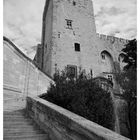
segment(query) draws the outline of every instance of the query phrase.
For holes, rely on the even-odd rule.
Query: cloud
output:
[[[32,46],[36,45],[41,42],[42,23],[42,15],[44,7],[45,1],[45,0],[4,0],[4,35],[11,39],[15,44],[17,44],[20,49],[30,57],[32,57],[30,54]],[[33,48],[32,51],[34,51]]]
[[[112,16],[112,15],[116,16],[120,14],[124,13],[124,10],[114,7],[109,8],[101,7],[100,10],[95,16],[96,17],[102,16],[108,14],[106,15]]]
[[[99,0],[95,0],[94,3],[95,20],[96,24],[97,32],[104,34],[111,35],[118,37],[129,39],[137,38],[136,37],[136,16],[137,13],[136,8],[136,0]]]
[[[45,1],[46,0],[4,0],[4,35],[8,37],[10,39],[16,44],[17,44],[20,49],[30,57],[33,58],[33,57],[35,53],[35,47],[32,46],[35,46],[41,42],[42,22],[42,15],[44,7]],[[95,17],[97,32],[100,33],[124,38],[129,39],[136,37],[136,0],[94,0],[93,2]]]

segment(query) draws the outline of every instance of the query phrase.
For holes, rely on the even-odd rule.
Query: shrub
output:
[[[85,76],[81,75],[76,79],[72,78],[68,78],[64,72],[60,75],[61,74],[55,74],[54,76],[55,84],[51,84],[51,85],[48,91],[42,98],[47,100],[62,107],[71,111],[85,118],[101,125],[112,130],[114,130],[114,113],[112,101],[111,97],[109,92],[107,92],[102,89],[96,84],[94,82],[92,78],[88,78]]]

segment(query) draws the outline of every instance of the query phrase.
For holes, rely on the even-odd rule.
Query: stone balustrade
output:
[[[88,120],[69,111],[65,109],[47,101],[38,97],[27,97],[27,111],[30,117],[36,121],[36,123],[48,133],[49,133],[49,138],[53,140],[130,140],[116,133],[97,124]]]

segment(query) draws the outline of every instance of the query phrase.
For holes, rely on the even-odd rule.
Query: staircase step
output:
[[[19,128],[27,129],[38,128],[38,129],[40,128],[35,125],[27,125],[29,126],[25,125],[19,126],[21,125],[17,126],[11,125],[13,126],[3,126],[4,130],[7,129],[16,129],[14,128],[21,129]]]
[[[21,125],[24,124],[33,124],[34,122],[34,121],[28,118],[29,119],[24,119],[18,120],[18,118],[16,122],[16,119],[11,119],[4,121],[4,124],[18,124],[16,125],[21,124]]]
[[[9,118],[3,118],[4,123],[5,122],[16,121],[23,121],[23,120],[27,122],[32,120],[29,118],[19,117],[11,118],[7,117]]]
[[[49,140],[48,137],[48,135],[46,134],[39,134],[33,135],[29,134],[31,135],[17,136],[4,136],[4,140]]]
[[[4,121],[4,125],[3,123],[4,127],[10,127],[14,126],[21,127],[28,126],[29,125],[30,126],[35,124],[32,122],[7,122],[5,123]]]
[[[30,126],[26,127],[22,127],[16,128],[18,127],[8,128],[4,128],[4,132],[13,132],[13,130],[16,132],[24,131],[24,132],[28,131],[26,132],[31,131],[41,131],[41,132],[43,131],[39,128],[33,127],[34,126],[28,127]]]
[[[4,113],[4,119],[3,117],[4,122],[3,124],[4,130],[3,128],[4,132],[4,140],[48,140],[48,135],[42,130],[37,125],[28,115],[26,115],[24,110],[19,110],[21,111],[5,112]]]
[[[32,135],[40,134],[44,134],[44,132],[37,130],[39,131],[35,130],[28,130],[30,131],[22,130],[23,131],[19,130],[21,131],[15,130],[17,131],[13,130],[10,130],[12,131],[6,131],[4,132],[4,136],[19,136]]]
[[[9,114],[13,115],[20,114],[25,114],[26,111],[23,109],[22,110],[18,110],[9,112],[10,111],[4,111],[4,115],[11,115]]]
[[[9,122],[22,122],[23,121],[30,122],[32,120],[25,118],[27,119],[19,118],[5,118],[3,119],[4,123]]]
[[[27,120],[31,119],[27,116],[17,116],[19,117],[15,116],[11,116],[7,117],[6,115],[6,117],[4,116],[3,120],[7,121],[8,120],[25,120],[23,119]]]
[[[5,117],[4,115],[3,120],[12,120],[16,119],[14,120],[20,119],[25,120],[23,119],[27,120],[31,119],[27,116],[17,116],[19,117],[15,116],[11,116],[7,117],[8,116]]]
[[[26,112],[20,112],[15,111],[11,112],[7,113],[9,112],[7,112],[2,115],[6,116],[21,116],[26,114]]]

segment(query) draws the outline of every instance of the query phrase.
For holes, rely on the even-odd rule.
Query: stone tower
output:
[[[67,67],[68,68],[74,73],[78,73],[80,68],[81,69],[87,69],[91,70],[92,68],[93,57],[95,53],[95,52],[90,51],[95,47],[96,37],[96,32],[95,21],[93,11],[93,7],[92,0],[46,0],[43,16],[42,42],[42,47],[43,53],[42,60],[42,67],[43,71],[44,71],[51,76],[54,74],[56,69],[62,70],[63,69]]]
[[[85,70],[86,74],[91,74],[95,77],[104,77],[110,79],[114,84],[114,88],[118,89],[118,87],[115,87],[115,81],[113,78],[113,74],[121,69],[122,65],[122,54],[121,50],[128,41],[124,39],[111,36],[97,34],[96,31],[92,0],[46,0],[43,16],[42,35],[42,40],[41,44],[37,49],[36,58],[35,56],[35,61],[40,68],[46,73],[51,76],[58,70],[64,70],[65,68],[69,71],[72,76],[76,76],[80,70]]]

